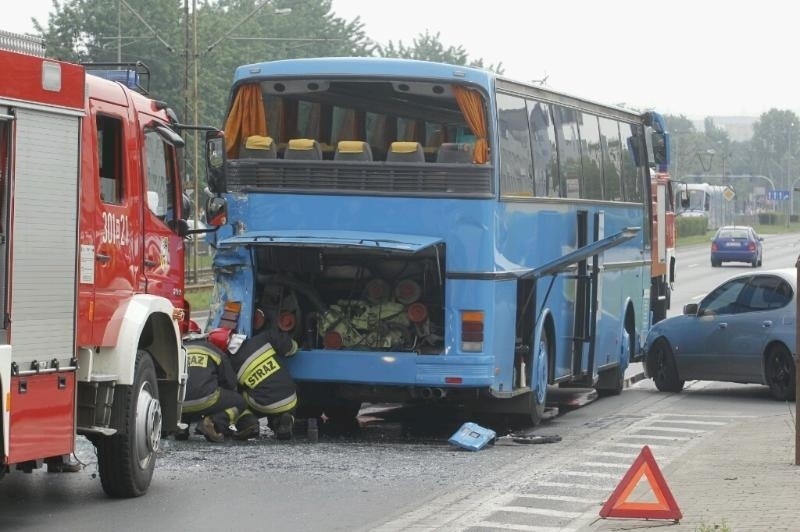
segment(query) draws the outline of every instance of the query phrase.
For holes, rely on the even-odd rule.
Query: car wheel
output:
[[[719,267],[721,263],[712,259],[711,262],[711,266],[714,267]]]
[[[659,338],[653,345],[648,354],[648,364],[649,372],[653,379],[658,390],[664,392],[680,392],[683,388],[685,381],[680,379],[677,368],[672,349],[668,341],[663,338]]]
[[[782,401],[790,401],[795,399],[795,365],[791,355],[787,348],[781,344],[772,346],[768,351],[765,362],[765,372],[766,382],[770,389],[770,393],[774,399]]]
[[[751,266],[754,268],[758,266],[759,264],[759,262],[757,256],[751,261]]]

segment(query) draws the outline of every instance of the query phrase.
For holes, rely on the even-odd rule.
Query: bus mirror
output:
[[[208,224],[215,227],[219,227],[223,225],[227,222],[227,203],[225,199],[221,197],[211,197],[206,204],[206,219]]]
[[[225,192],[224,166],[225,160],[224,143],[224,139],[219,132],[214,131],[207,133],[206,142],[206,156],[207,178],[209,189],[213,192],[218,193]]]

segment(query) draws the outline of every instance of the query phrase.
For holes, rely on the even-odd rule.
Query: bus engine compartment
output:
[[[267,325],[288,333],[297,341],[301,349],[350,350],[408,352],[423,354],[441,354],[444,349],[444,325],[445,257],[443,244],[437,244],[413,253],[382,249],[355,249],[351,247],[324,247],[256,246],[254,251],[255,275],[254,305],[265,313]]]

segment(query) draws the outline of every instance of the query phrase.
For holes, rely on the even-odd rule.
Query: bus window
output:
[[[559,197],[558,170],[558,163],[555,131],[550,111],[550,105],[541,102],[527,101],[532,141],[534,176],[534,191],[537,196],[546,197]]]
[[[603,199],[602,169],[602,158],[600,142],[600,137],[597,117],[587,113],[582,113],[579,131],[581,142],[581,147],[583,178],[583,186],[581,190],[581,198],[590,199]]]
[[[578,198],[580,193],[580,184],[582,175],[581,162],[581,150],[578,132],[577,112],[575,110],[559,106],[554,106],[553,113],[555,122],[559,157],[559,172],[562,188],[561,197]]]
[[[632,124],[622,126],[621,130],[622,136],[625,140],[622,146],[622,171],[623,193],[625,200],[639,203],[643,201],[644,195],[644,182],[643,173],[636,163],[637,160],[644,160],[644,151],[641,144],[644,141],[643,132],[640,125]]]
[[[292,138],[308,138],[323,141],[320,135],[320,104],[300,101],[297,108],[297,124]]]
[[[498,127],[500,158],[500,189],[501,195],[533,195],[533,175],[530,137],[527,112],[525,102],[522,98],[507,95],[497,94],[498,114]]]
[[[614,120],[601,117],[599,120],[600,128],[601,142],[603,153],[603,169],[604,195],[605,199],[615,201],[621,201],[622,197],[621,176],[620,172],[621,166],[621,148],[618,122]]]

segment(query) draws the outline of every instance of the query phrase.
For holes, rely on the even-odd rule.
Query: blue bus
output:
[[[214,195],[207,204],[207,221],[218,228],[213,235],[215,287],[208,328],[227,327],[250,336],[257,320],[293,335],[301,350],[287,362],[298,384],[304,412],[336,418],[355,415],[361,402],[452,402],[472,412],[520,416],[533,425],[542,420],[549,388],[586,386],[604,395],[621,393],[627,363],[637,359],[656,304],[651,273],[655,261],[663,265],[668,257],[653,258],[654,243],[664,253],[664,221],[659,230],[653,220],[671,210],[672,191],[654,190],[667,165],[668,139],[659,114],[632,112],[511,80],[486,70],[420,61],[380,58],[316,58],[249,64],[236,69],[224,130],[207,135],[208,188]]]

